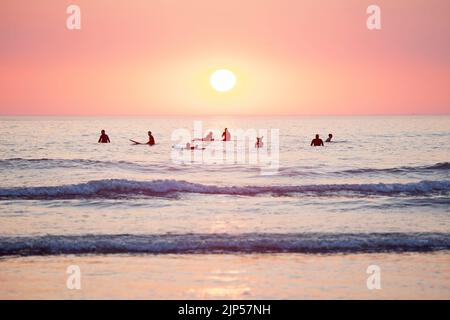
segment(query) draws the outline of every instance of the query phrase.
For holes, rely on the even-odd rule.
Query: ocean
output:
[[[390,298],[450,298],[450,116],[319,116],[315,117],[0,117],[0,298],[62,298],[215,299]],[[66,287],[67,269],[70,264],[80,266],[82,288],[76,291]],[[370,265],[379,266],[382,287],[372,291],[366,282]],[[213,132],[216,142],[193,141],[194,151],[183,148],[186,142]],[[316,133],[325,140],[329,133],[333,134],[332,142],[320,147],[310,147]],[[132,144],[129,139],[146,142],[149,129],[158,143],[153,146]],[[231,131],[232,142],[217,141],[224,127]],[[96,143],[103,128],[109,136],[111,144]],[[255,148],[255,137],[263,135],[263,148]]]

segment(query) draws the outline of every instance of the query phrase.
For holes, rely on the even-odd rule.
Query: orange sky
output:
[[[71,0],[1,0],[0,5],[0,115],[178,115],[243,114],[247,115],[288,114],[406,114],[450,113],[450,1],[446,0],[223,0]],[[227,67],[237,75],[237,87],[228,93],[215,92],[207,82],[212,71]],[[366,7],[371,4],[380,5],[382,12],[382,31],[369,31],[366,27]],[[70,3],[81,6],[82,30],[69,32],[66,27],[66,8]]]

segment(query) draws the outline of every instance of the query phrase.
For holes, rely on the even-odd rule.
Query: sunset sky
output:
[[[344,114],[421,114],[450,113],[450,1],[446,0],[226,0],[71,0],[1,0],[0,5],[0,115],[200,115],[223,114],[262,115]],[[228,92],[217,92],[210,86],[209,77],[216,69],[230,69],[237,78],[236,87]],[[374,3],[381,7],[382,31],[369,31],[366,26],[366,7]],[[66,25],[66,7],[76,3],[81,9],[81,30],[67,30]]]

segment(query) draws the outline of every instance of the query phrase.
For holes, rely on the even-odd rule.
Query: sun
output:
[[[216,70],[210,77],[210,83],[213,89],[220,92],[225,92],[229,91],[235,87],[236,83],[236,77],[232,71],[225,69],[219,69],[221,70]]]

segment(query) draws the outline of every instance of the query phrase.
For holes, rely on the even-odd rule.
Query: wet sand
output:
[[[376,254],[320,255],[306,254],[269,254],[231,255],[209,254],[175,255],[106,255],[3,257],[0,261],[0,299],[209,299],[450,299],[450,252],[443,251],[434,253]],[[68,290],[66,283],[69,276],[66,272],[68,265],[79,265],[81,272],[81,290]],[[368,290],[366,283],[369,276],[366,272],[368,265],[378,265],[381,270],[381,289]]]

